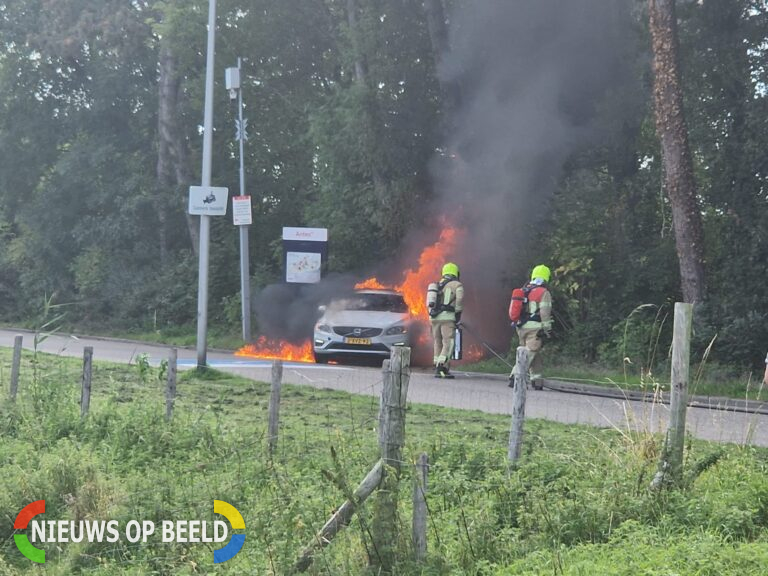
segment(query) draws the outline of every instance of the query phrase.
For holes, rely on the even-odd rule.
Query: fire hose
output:
[[[464,322],[457,323],[457,327],[461,327],[465,329],[469,332],[488,350],[505,364],[511,369],[514,368],[514,365],[510,364],[506,359],[499,354],[485,341],[480,337],[478,333],[473,330]]]

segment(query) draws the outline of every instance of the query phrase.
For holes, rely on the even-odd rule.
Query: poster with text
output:
[[[287,268],[286,273],[286,280],[290,283],[316,283],[320,281],[321,277],[321,254],[309,252],[288,252],[286,264]]]

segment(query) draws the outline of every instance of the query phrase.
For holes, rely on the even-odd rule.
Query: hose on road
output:
[[[506,365],[511,369],[514,368],[514,365],[510,364],[506,359],[499,354],[485,341],[481,338],[479,334],[472,329],[464,322],[460,322],[459,325],[464,328],[470,333],[486,348]]]

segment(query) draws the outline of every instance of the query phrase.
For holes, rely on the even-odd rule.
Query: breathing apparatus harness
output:
[[[513,290],[509,311],[509,318],[513,327],[519,327],[529,321],[541,322],[540,308],[537,306],[536,311],[531,314],[531,302],[539,304],[543,295],[546,290],[546,284],[527,283],[524,287]]]
[[[457,279],[457,277],[450,275],[444,275],[439,283],[431,283],[428,287],[427,303],[428,313],[430,318],[434,318],[442,312],[455,312],[455,306],[450,304],[445,304],[443,301],[443,291],[445,286],[450,282]]]

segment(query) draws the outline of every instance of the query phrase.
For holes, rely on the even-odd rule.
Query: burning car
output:
[[[321,316],[315,325],[313,341],[313,350],[315,361],[321,364],[338,357],[377,358],[389,358],[392,346],[410,346],[413,320],[402,294],[391,290],[364,289],[355,291],[351,296],[331,301],[328,305],[320,307]]]

